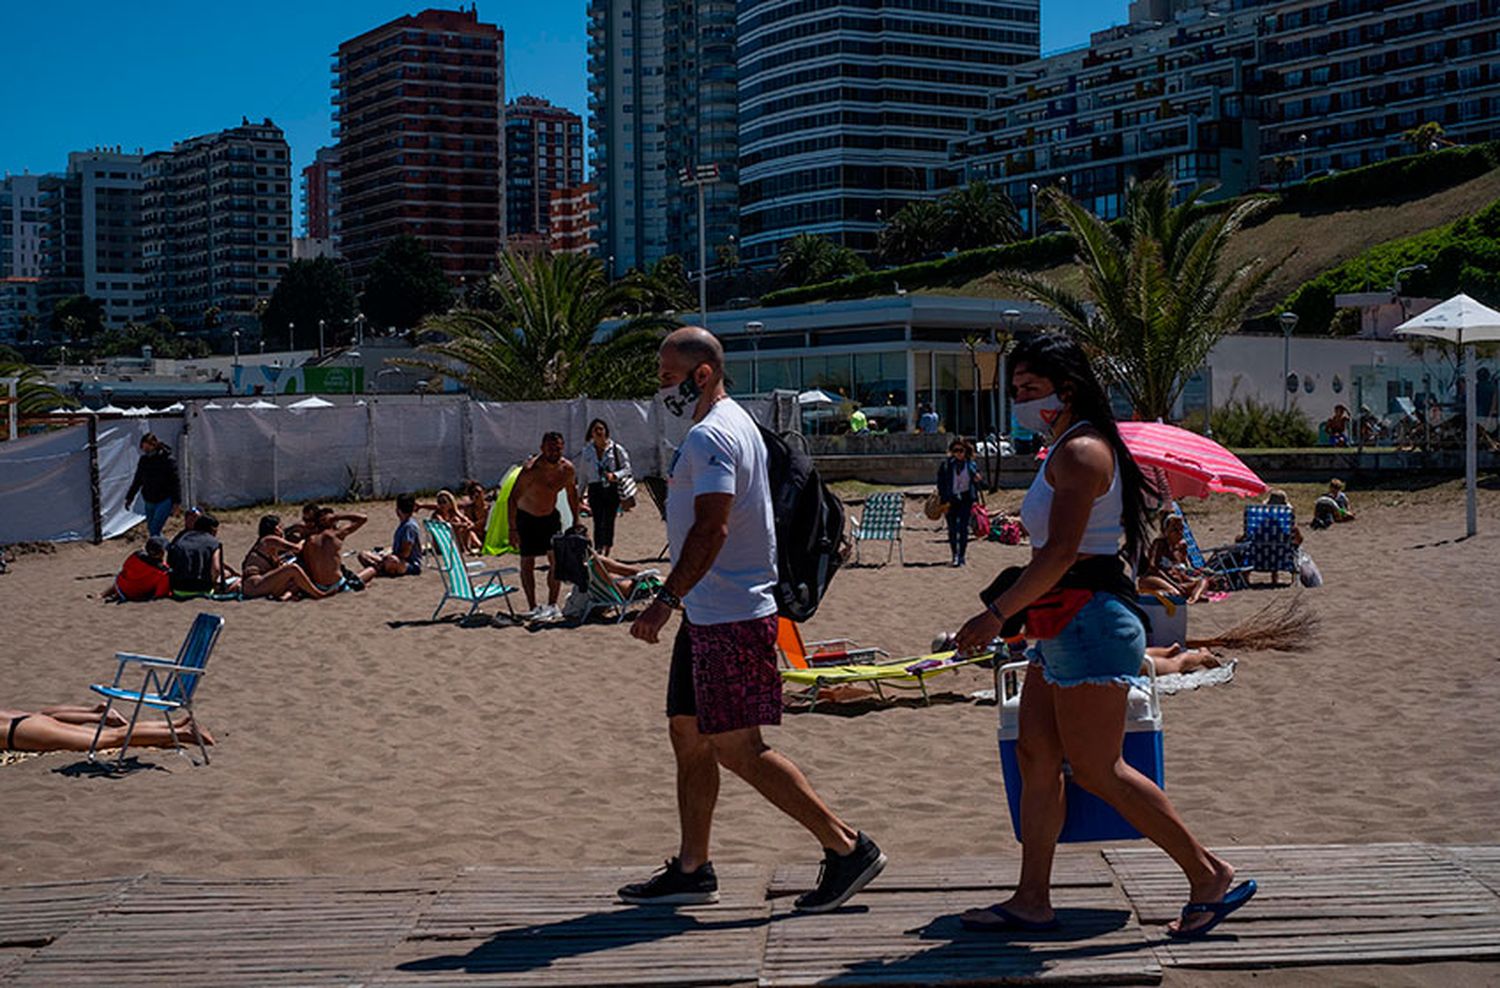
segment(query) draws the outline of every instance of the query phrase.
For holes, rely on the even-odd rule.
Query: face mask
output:
[[[675,417],[681,417],[694,407],[703,392],[690,375],[679,384],[660,389],[657,394],[658,399],[664,404],[668,412]]]
[[[1031,432],[1042,433],[1050,432],[1052,425],[1066,409],[1064,403],[1054,393],[1030,401],[1014,403],[1012,407],[1015,418],[1019,425]]]

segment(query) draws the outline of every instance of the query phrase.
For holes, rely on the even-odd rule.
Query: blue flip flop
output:
[[[995,916],[1000,922],[994,923],[983,923],[960,919],[961,926],[965,929],[978,932],[1046,932],[1058,929],[1061,924],[1056,918],[1046,921],[1031,921],[1016,915],[1000,905],[995,905],[982,910]]]
[[[1203,938],[1232,913],[1250,901],[1257,891],[1257,884],[1252,878],[1243,882],[1227,893],[1221,901],[1210,903],[1195,903],[1191,902],[1183,907],[1181,914],[1182,921],[1186,921],[1189,917],[1200,914],[1210,914],[1211,918],[1206,924],[1186,931],[1168,931],[1168,936],[1174,939],[1196,939]]]

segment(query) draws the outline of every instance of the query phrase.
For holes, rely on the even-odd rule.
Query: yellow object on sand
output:
[[[920,689],[925,702],[930,702],[926,687],[926,678],[995,658],[993,650],[959,658],[953,650],[879,664],[857,664],[781,670],[783,683],[804,687],[805,691],[799,698],[809,703],[809,711],[816,706],[821,689],[863,683],[873,684],[877,694],[884,698],[881,685]]]
[[[501,480],[498,494],[490,512],[483,549],[484,555],[498,555],[518,552],[517,547],[511,544],[508,520],[510,498],[521,469],[518,464],[507,469]],[[557,506],[561,516],[562,531],[566,531],[573,523],[572,513],[565,490],[558,493]]]

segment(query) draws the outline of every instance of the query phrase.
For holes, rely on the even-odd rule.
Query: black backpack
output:
[[[758,424],[767,452],[769,482],[777,543],[778,580],[773,589],[779,615],[801,623],[814,616],[828,585],[848,554],[845,532],[845,511],[842,501],[824,485],[809,455],[776,433]]]

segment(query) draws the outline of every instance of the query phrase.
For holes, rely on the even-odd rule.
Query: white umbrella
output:
[[[108,404],[96,410],[98,414],[124,414],[125,410],[112,404]]]
[[[328,401],[316,396],[311,396],[302,400],[293,403],[287,406],[290,409],[311,409],[335,407],[335,403]]]
[[[136,406],[125,410],[124,415],[128,417],[145,417],[153,414],[153,409],[146,406]]]
[[[1476,431],[1478,427],[1476,409],[1476,375],[1474,343],[1500,340],[1500,313],[1481,304],[1464,294],[1460,294],[1408,320],[1395,329],[1395,334],[1430,337],[1452,343],[1464,349],[1467,512],[1467,534],[1472,537],[1477,531],[1477,460]]]
[[[263,400],[258,400],[243,407],[256,410],[273,409],[279,408],[276,404]]]
[[[800,393],[797,397],[798,404],[803,406],[816,405],[833,405],[837,403],[837,399],[823,391],[815,388]]]
[[[185,405],[180,402],[174,402],[174,403],[161,410],[166,413],[182,412],[185,411]]]
[[[70,415],[79,414],[79,411],[62,407],[51,409],[49,414],[54,415]],[[86,413],[91,410],[83,409],[81,411]]]
[[[213,402],[208,402],[201,407],[204,409],[222,409],[223,406]]]

